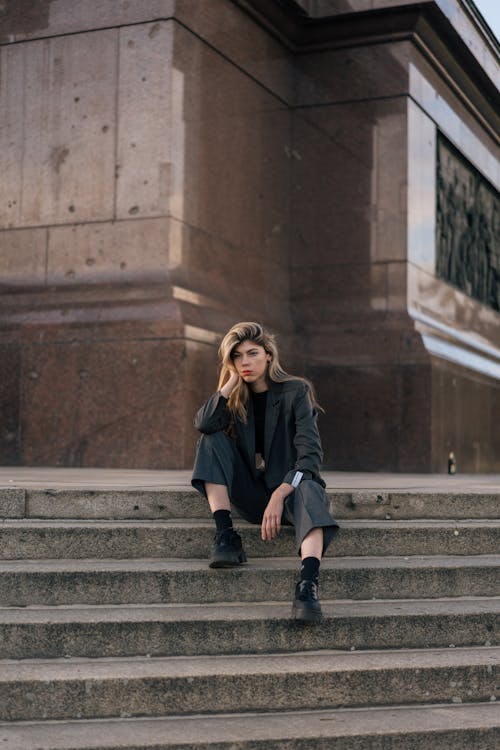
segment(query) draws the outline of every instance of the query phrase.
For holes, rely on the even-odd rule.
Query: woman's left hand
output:
[[[286,497],[294,490],[293,485],[281,484],[272,494],[264,513],[261,529],[261,538],[265,541],[272,541],[278,535],[281,528],[281,520]]]

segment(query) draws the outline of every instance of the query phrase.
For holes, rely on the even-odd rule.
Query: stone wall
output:
[[[278,334],[288,369],[312,377],[326,412],[321,421],[327,467],[345,470],[444,471],[449,450],[456,452],[460,470],[498,470],[500,375],[499,314],[436,277],[436,141],[441,132],[490,184],[498,186],[498,144],[488,78],[494,56],[482,29],[453,10],[448,20],[440,1],[414,6],[376,0],[373,14],[340,15],[335,22],[308,19],[298,8],[253,0],[154,0],[148,3],[4,0],[0,7],[0,107],[4,118],[0,146],[3,180],[0,186],[1,297],[0,302],[0,462],[42,465],[177,468],[191,465],[196,438],[191,417],[217,382],[216,346],[222,333],[238,319],[260,319]],[[314,12],[320,17],[328,3],[316,3]]]
[[[282,98],[289,72],[265,34],[228,2],[211,3],[219,23],[209,25],[201,3],[90,3],[66,2],[40,4],[38,15],[6,14],[1,52],[3,130],[0,214],[2,266],[1,337],[2,405],[1,460],[10,463],[75,466],[182,467],[192,460],[196,436],[192,424],[193,412],[217,382],[215,345],[218,334],[239,318],[263,318],[279,332],[289,330],[288,291],[289,178],[291,161],[291,126],[289,108]],[[257,53],[259,65],[269,80],[263,82],[226,57]],[[198,26],[211,39],[200,39]]]

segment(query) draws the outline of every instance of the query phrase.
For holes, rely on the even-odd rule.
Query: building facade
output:
[[[217,384],[217,345],[222,334],[237,320],[259,320],[277,333],[287,369],[312,377],[326,413],[320,417],[328,469],[443,472],[453,451],[460,472],[500,471],[500,318],[498,42],[467,0],[432,0],[416,3],[393,0],[165,0],[135,1],[4,0],[0,4],[0,163],[0,463],[7,464],[141,468],[185,468],[192,462],[196,439],[192,414]]]

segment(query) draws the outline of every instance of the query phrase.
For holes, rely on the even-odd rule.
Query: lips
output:
[[[242,375],[244,376],[251,375],[252,373],[252,371],[248,371],[244,370],[246,371],[242,371]]]

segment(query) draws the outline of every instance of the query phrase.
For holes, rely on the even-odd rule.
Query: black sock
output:
[[[301,569],[301,580],[313,580],[317,585],[319,580],[319,576],[320,560],[316,557],[310,556],[303,559]]]
[[[215,521],[217,531],[220,532],[228,529],[232,529],[233,525],[231,511],[227,510],[218,510],[213,513],[213,517]]]

